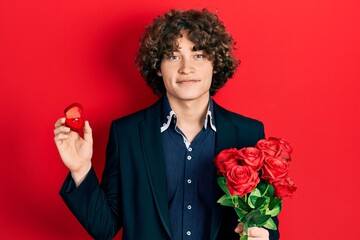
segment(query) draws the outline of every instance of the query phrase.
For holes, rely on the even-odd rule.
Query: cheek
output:
[[[207,83],[208,87],[210,87],[212,83],[213,73],[212,71],[208,73],[207,76],[207,80],[208,78]]]
[[[210,66],[206,66],[208,67],[203,71],[205,72],[207,76],[210,81],[211,82],[213,75],[213,68],[211,64]]]
[[[175,65],[174,67],[174,64],[170,64],[162,63],[160,67],[160,70],[158,71],[158,75],[164,78],[164,80],[173,78],[173,76],[177,73],[177,69]]]

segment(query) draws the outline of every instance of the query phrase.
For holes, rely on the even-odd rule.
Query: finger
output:
[[[68,134],[60,133],[58,134],[54,137],[55,144],[56,142],[57,144],[61,142],[61,141],[69,138]]]
[[[252,227],[248,229],[248,233],[249,237],[268,237],[269,235],[269,231],[264,228],[254,227]]]
[[[84,132],[84,140],[92,144],[93,142],[92,134],[92,130],[88,121],[85,121]]]
[[[71,130],[69,127],[61,126],[54,129],[54,135],[56,135],[60,133],[69,133]]]
[[[65,123],[65,117],[61,117],[63,118],[60,118],[56,121],[55,126],[55,128],[57,128],[61,126]]]
[[[243,231],[243,223],[239,223],[235,229],[234,231],[237,233],[239,233]]]

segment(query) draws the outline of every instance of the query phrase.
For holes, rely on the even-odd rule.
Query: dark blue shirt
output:
[[[195,240],[202,240],[210,238],[210,227],[211,211],[216,203],[215,195],[216,183],[216,172],[213,160],[215,153],[215,139],[216,129],[213,114],[213,102],[210,97],[209,106],[205,121],[204,126],[191,143],[176,125],[176,116],[172,109],[166,96],[165,95],[163,106],[163,112],[161,132],[166,166],[167,182],[167,191],[170,213],[170,217],[172,233],[172,240],[188,239]]]

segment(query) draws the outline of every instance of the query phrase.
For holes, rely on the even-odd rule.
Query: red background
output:
[[[104,162],[104,153],[111,120],[150,105],[156,98],[145,85],[133,63],[139,37],[152,18],[172,8],[207,8],[218,13],[237,42],[237,54],[242,62],[235,76],[215,98],[217,102],[234,111],[262,120],[265,124],[267,136],[283,137],[291,143],[294,149],[291,173],[299,188],[294,197],[284,201],[283,210],[280,215],[282,240],[357,239],[360,232],[358,219],[360,214],[359,199],[359,116],[360,71],[359,66],[360,49],[359,2],[355,0],[255,0],[223,1],[207,0],[183,1],[179,0],[165,1],[65,0],[59,1],[37,0],[32,1],[18,0],[0,1],[0,98],[1,102],[0,173],[0,239],[90,239],[59,197],[58,191],[67,172],[59,157],[53,141],[53,125],[66,106],[76,100],[85,106],[85,115],[93,127],[95,146],[93,162],[100,177]]]

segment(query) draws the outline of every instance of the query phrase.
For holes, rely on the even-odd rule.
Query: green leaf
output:
[[[217,180],[218,184],[223,191],[228,195],[231,195],[226,185],[226,178],[224,177],[218,177]]]
[[[252,219],[252,220],[256,225],[256,226],[260,227],[264,225],[271,217],[270,215],[255,215]]]
[[[245,220],[247,223],[248,221],[249,226],[256,226],[260,227],[264,225],[271,216],[269,215],[265,215],[261,213],[259,209],[257,209],[250,212],[250,213],[246,215]]]
[[[251,211],[251,209],[247,203],[245,201],[243,196],[242,198],[238,198],[238,200],[239,208],[246,211],[247,212]]]
[[[268,183],[267,181],[262,179],[258,184],[256,187],[260,191],[261,195],[264,193],[268,184]]]
[[[271,230],[277,230],[277,227],[275,223],[272,218],[269,218],[265,224],[262,226],[264,227]]]
[[[222,205],[224,206],[228,206],[233,207],[234,205],[232,201],[232,200],[231,196],[225,195],[223,195],[217,202]]]
[[[253,218],[253,216],[261,212],[257,209],[258,210],[253,210],[246,215],[245,217],[245,221],[249,223],[250,223],[252,218]]]
[[[241,221],[243,218],[247,213],[247,212],[243,210],[238,208],[234,208],[235,211],[238,217],[240,222],[241,222]]]
[[[265,196],[272,197],[274,196],[274,188],[271,184],[268,189],[266,194],[265,195]]]
[[[258,198],[261,197],[261,193],[260,193],[259,189],[256,188],[250,193],[249,198],[248,204],[251,208],[255,208],[255,204]]]
[[[282,204],[280,202],[277,206],[276,204],[276,207],[270,210],[271,209],[267,209],[266,212],[266,214],[268,214],[272,216],[273,217],[277,216],[279,213],[280,213]]]
[[[272,198],[269,204],[269,210],[272,210],[274,208],[281,202],[282,198]]]
[[[250,194],[250,196],[254,196],[261,197],[261,193],[259,189],[255,188]]]
[[[254,196],[249,196],[249,199],[248,204],[251,208],[255,208],[255,204],[258,197]]]
[[[261,196],[265,196],[272,197],[274,196],[274,189],[272,185],[268,183],[268,181],[263,179],[258,183],[259,184],[255,187],[258,188],[261,194]]]
[[[261,213],[258,209],[252,212],[255,213],[249,218],[249,222],[255,224],[255,225],[260,227],[261,226],[266,223],[266,221],[272,216],[268,215],[265,215],[261,214]]]
[[[257,209],[264,205],[264,203],[265,203],[267,198],[263,197],[259,197],[259,199],[258,197],[255,203],[255,209]]]

